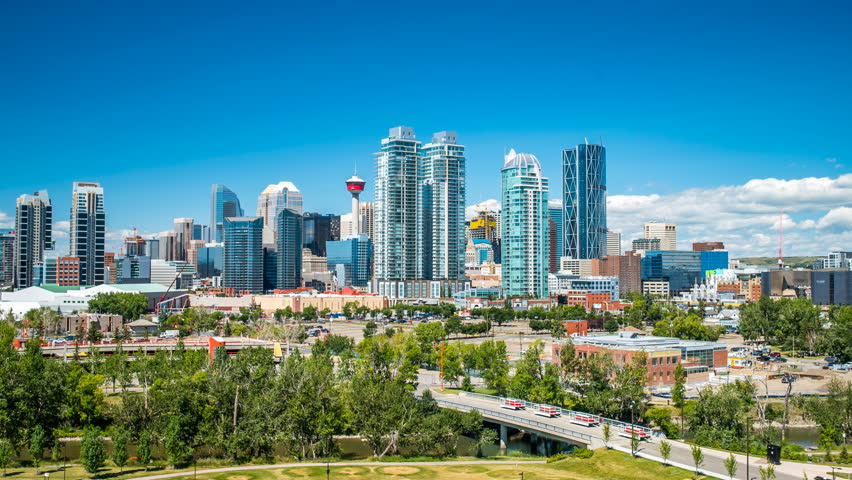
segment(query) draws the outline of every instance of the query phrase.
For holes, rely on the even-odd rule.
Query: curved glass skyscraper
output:
[[[244,213],[236,194],[224,185],[220,184],[213,184],[211,192],[211,216],[209,230],[209,241],[218,243],[223,241],[224,236],[223,232],[224,218],[229,217],[242,217]]]
[[[503,290],[506,296],[528,295],[536,297],[548,297],[548,236],[549,228],[548,200],[549,184],[548,179],[542,176],[541,166],[537,158],[532,154],[516,153],[513,148],[506,157],[502,171],[502,212],[501,217]]]

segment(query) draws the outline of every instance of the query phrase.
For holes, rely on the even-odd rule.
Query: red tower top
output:
[[[356,192],[360,193],[364,191],[365,186],[366,182],[362,179],[356,176],[358,175],[355,175],[346,181],[347,190],[351,192]]]

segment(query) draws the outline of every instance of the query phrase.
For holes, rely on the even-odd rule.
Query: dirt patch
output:
[[[249,477],[245,476],[241,476],[240,475],[236,476],[229,476],[228,475],[227,480],[249,480]]]
[[[384,467],[379,470],[382,473],[390,475],[413,475],[418,473],[422,471],[422,469],[414,467],[404,466],[393,466],[391,467]]]
[[[456,473],[471,474],[483,473],[489,470],[487,467],[479,465],[460,465],[456,466],[449,466],[445,470]]]
[[[309,468],[292,468],[288,469],[284,469],[282,472],[285,477],[307,477],[311,476],[312,472]]]
[[[339,468],[332,468],[332,474],[351,475],[360,475],[368,472],[368,469],[360,467],[343,467]]]

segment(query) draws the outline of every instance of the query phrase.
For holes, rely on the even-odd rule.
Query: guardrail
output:
[[[545,405],[556,408],[560,415],[569,418],[573,418],[578,415],[599,417],[601,423],[610,424],[618,430],[624,430],[630,427],[640,430],[646,431],[649,436],[653,433],[650,428],[616,420],[585,412],[569,410],[560,407],[549,405]],[[487,401],[495,401],[499,403],[502,397],[499,397],[472,392],[464,392],[463,396],[475,398]],[[535,409],[544,404],[540,404],[518,399],[525,407]]]
[[[548,432],[581,440],[590,445],[595,437],[591,435],[575,431],[543,422],[526,418],[496,410],[484,409],[466,404],[439,399],[435,399],[438,405],[465,411],[477,410],[484,416],[506,420],[519,425],[533,427],[543,432]]]

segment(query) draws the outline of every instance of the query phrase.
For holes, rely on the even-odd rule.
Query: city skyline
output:
[[[10,7],[0,22],[0,48],[15,74],[0,79],[0,88],[9,93],[0,112],[0,156],[7,164],[40,166],[9,169],[0,190],[0,229],[13,226],[15,197],[44,189],[52,191],[56,212],[68,212],[68,187],[74,180],[98,181],[108,193],[108,249],[114,249],[134,225],[146,236],[169,229],[175,217],[208,218],[210,185],[224,183],[254,212],[254,201],[268,182],[293,181],[305,195],[305,211],[345,214],[348,200],[338,192],[356,162],[367,181],[376,138],[393,125],[409,125],[422,132],[452,129],[464,137],[468,173],[466,206],[500,197],[499,163],[510,145],[539,157],[545,177],[560,179],[561,151],[583,141],[604,144],[609,151],[607,181],[609,227],[622,230],[625,246],[648,220],[678,222],[684,241],[724,239],[736,255],[770,255],[778,248],[772,229],[782,207],[790,217],[785,223],[786,252],[814,254],[851,243],[852,214],[846,184],[852,150],[846,139],[850,126],[852,67],[838,59],[850,57],[849,5],[700,7],[693,6],[606,9],[590,6],[560,6],[533,10],[518,24],[514,7],[498,3],[484,10],[473,5],[453,6],[449,19],[438,8],[341,6],[340,15],[329,17],[313,6],[227,11],[186,7],[161,16],[157,10],[133,11],[124,6],[84,7],[50,17],[25,4]],[[718,207],[694,216],[675,209],[660,216],[660,204],[705,193],[743,191],[756,178],[765,190],[769,178],[786,179],[791,190],[784,202],[765,194],[754,204],[726,196]],[[440,52],[459,58],[452,76],[389,60],[396,54],[426,59]],[[438,19],[443,26],[440,38],[413,38],[389,46],[385,36],[412,30]],[[596,65],[592,76],[569,75],[576,67],[565,58],[583,59]],[[798,190],[803,183],[829,186],[832,199],[813,200],[814,192]],[[68,220],[58,213],[54,229],[59,245],[67,245]],[[603,22],[565,24],[578,16],[607,19]],[[453,110],[432,108],[438,94]],[[374,184],[370,183],[361,201],[374,200]],[[537,75],[503,75],[510,70],[533,70]],[[502,31],[518,32],[509,43]],[[793,140],[809,147],[792,148]]]

